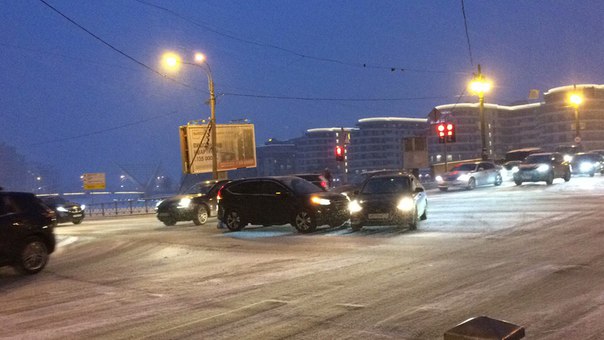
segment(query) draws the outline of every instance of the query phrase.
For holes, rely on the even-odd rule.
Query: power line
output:
[[[441,99],[449,99],[452,97],[446,96],[420,97],[411,97],[389,98],[339,98],[317,97],[305,97],[285,96],[263,95],[232,93],[221,93],[225,96],[250,97],[254,98],[267,99],[293,100],[310,101],[336,101],[359,102],[377,102],[400,101],[424,100]]]
[[[100,134],[107,132],[116,130],[148,122],[153,120],[170,116],[178,113],[176,110],[167,114],[152,117],[134,122],[128,123],[122,125],[104,129],[94,131],[83,134],[67,137],[54,139],[27,145],[29,147],[44,145],[48,144],[55,143],[87,137]]]
[[[305,54],[286,48],[272,44],[243,38],[227,33],[220,31],[205,24],[202,24],[186,17],[168,8],[146,2],[142,0],[134,0],[144,5],[158,9],[166,12],[187,22],[203,29],[224,37],[237,41],[261,47],[273,49],[291,54],[304,59],[337,64],[346,66],[359,68],[388,70],[392,72],[399,71],[405,72],[409,71],[413,72],[432,73],[449,73],[449,72],[433,70],[412,68],[395,66],[389,66],[377,65],[366,63],[356,63],[343,61],[338,59],[315,56]]]
[[[465,32],[468,48],[471,65],[474,66],[472,51],[470,41],[468,30],[468,27],[466,14],[465,9],[464,0],[461,0],[461,6],[464,22]]]
[[[149,71],[162,77],[168,79],[185,87],[197,90],[199,90],[185,83],[183,83],[162,73],[142,62],[122,51],[92,32],[81,25],[48,3],[44,0],[38,0],[53,11],[58,14],[71,23],[114,51],[125,57],[135,63],[141,66]]]
[[[225,92],[218,95],[257,98],[269,99],[292,100],[315,101],[338,101],[361,102],[395,101],[417,100],[428,99],[445,99],[450,97],[427,97],[405,98],[328,98],[312,97],[290,96],[262,95],[243,93],[233,93]],[[49,4],[44,0],[38,0],[74,25],[105,45],[106,46],[135,63],[154,73],[172,81],[182,86],[199,91],[199,89],[170,77],[160,72],[140,61],[114,46],[78,23]],[[142,3],[169,11],[172,13],[170,10],[157,6],[145,3],[139,0],[136,0]],[[208,93],[206,90],[202,92]],[[307,57],[305,55],[300,56]],[[363,67],[367,67],[365,64]]]

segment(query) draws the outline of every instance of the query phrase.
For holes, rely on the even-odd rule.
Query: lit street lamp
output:
[[[575,120],[575,142],[578,144],[582,143],[581,142],[580,130],[579,107],[583,101],[583,97],[581,93],[576,90],[576,85],[574,85],[574,90],[570,94],[568,98],[569,101],[574,108]]]
[[[489,153],[487,152],[486,133],[486,123],[484,113],[484,93],[489,91],[492,85],[490,81],[487,80],[481,72],[481,68],[478,64],[478,72],[474,74],[474,78],[469,85],[470,92],[471,92],[479,96],[479,115],[480,119],[481,141],[481,156],[482,160],[487,160],[489,157]]]
[[[194,57],[195,63],[183,62],[178,54],[170,52],[163,55],[163,61],[166,68],[176,70],[183,64],[191,65],[199,67],[207,74],[210,97],[210,108],[211,112],[209,129],[210,129],[211,146],[210,146],[212,158],[212,175],[213,179],[218,179],[218,168],[216,142],[217,138],[216,129],[215,107],[216,103],[213,78],[210,66],[207,62],[204,54],[200,53],[196,53]],[[205,68],[201,66],[205,64]]]

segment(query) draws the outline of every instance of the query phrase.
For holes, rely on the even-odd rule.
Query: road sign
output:
[[[106,188],[105,173],[87,173],[83,175],[83,186],[84,190],[105,190]]]

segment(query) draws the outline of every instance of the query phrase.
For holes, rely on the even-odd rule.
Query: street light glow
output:
[[[569,96],[569,100],[571,104],[575,106],[579,106],[582,102],[583,101],[583,97],[579,94],[577,93],[573,93]]]
[[[162,60],[163,66],[167,69],[177,71],[181,67],[182,63],[181,57],[177,54],[173,52],[167,52],[162,56]]]
[[[195,58],[195,62],[200,63],[201,63],[205,62],[206,58],[204,54],[202,53],[195,53],[194,60]]]
[[[476,79],[471,82],[469,87],[471,92],[477,94],[482,94],[490,91],[490,90],[492,86],[491,82],[484,79]]]

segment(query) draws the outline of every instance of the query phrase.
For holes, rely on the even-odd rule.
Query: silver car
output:
[[[477,161],[475,162],[468,162],[457,164],[448,172],[446,172],[436,177],[436,179],[438,186],[441,191],[445,191],[452,187],[460,187],[470,190],[475,188],[477,186],[494,184],[492,185],[498,186],[502,184],[501,167],[490,161]]]

